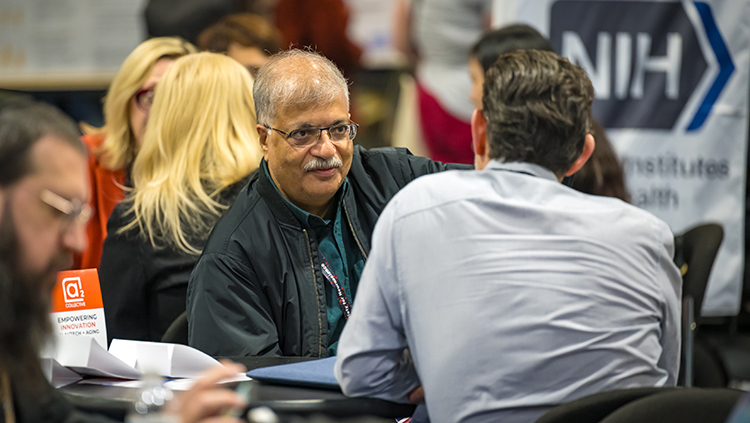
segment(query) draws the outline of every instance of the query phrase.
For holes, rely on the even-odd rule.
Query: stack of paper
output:
[[[53,385],[58,386],[77,380],[75,376],[55,366],[55,362],[64,367],[80,375],[106,377],[124,379],[138,379],[145,373],[156,373],[167,378],[191,378],[214,366],[221,365],[218,361],[202,352],[184,345],[164,343],[126,340],[117,339],[113,340],[108,351],[103,348],[92,337],[80,336],[76,337],[59,337],[54,354],[43,362],[45,372]]]
[[[154,342],[137,341],[114,339],[110,345],[109,353],[130,366],[144,373],[156,373],[166,377],[175,378],[189,378],[194,377],[211,367],[221,365],[217,360],[202,352],[186,345]]]

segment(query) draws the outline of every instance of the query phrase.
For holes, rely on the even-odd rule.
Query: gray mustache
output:
[[[336,157],[332,157],[328,159],[316,158],[312,160],[305,164],[304,169],[306,171],[311,171],[319,169],[336,168],[340,167],[344,164],[340,159]]]

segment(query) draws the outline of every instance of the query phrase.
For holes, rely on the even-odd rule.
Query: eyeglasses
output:
[[[154,97],[154,87],[138,89],[134,95],[137,106],[144,111],[149,111],[152,105]]]
[[[49,190],[45,189],[40,192],[40,199],[45,203],[58,211],[64,215],[65,223],[66,227],[75,221],[82,225],[86,225],[92,217],[92,209],[89,204],[83,203],[77,199],[69,200]]]
[[[272,127],[263,124],[267,129],[275,131],[286,137],[287,141],[294,147],[302,148],[314,145],[320,138],[323,131],[327,131],[328,135],[332,142],[337,143],[353,140],[357,135],[358,124],[352,122],[345,124],[341,124],[329,127],[311,127],[294,130],[288,133]]]

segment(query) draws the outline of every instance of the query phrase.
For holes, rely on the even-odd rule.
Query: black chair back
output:
[[[536,423],[598,423],[610,414],[621,407],[633,401],[656,394],[667,392],[677,389],[672,387],[665,388],[653,387],[641,388],[625,389],[605,392],[594,394],[554,407],[536,421]]]
[[[682,330],[683,336],[679,384],[688,387],[725,387],[727,382],[726,372],[721,361],[706,343],[699,339],[696,331],[700,317],[703,302],[712,267],[723,239],[723,229],[719,224],[709,223],[697,226],[680,235],[675,236],[675,264],[680,268],[683,278],[683,303]]]
[[[721,225],[713,223],[708,223],[694,227],[683,234],[675,236],[675,262],[683,271],[683,297],[689,296],[693,298],[695,314],[699,317],[702,306],[711,270],[723,238],[723,229]]]
[[[165,332],[161,339],[161,342],[173,343],[178,344],[188,345],[188,322],[186,312],[182,312],[170,325]]]
[[[601,421],[601,423],[657,423],[670,422],[693,423],[724,423],[737,402],[744,393],[743,391],[722,388],[713,389],[686,388],[647,397],[632,402],[618,409]]]

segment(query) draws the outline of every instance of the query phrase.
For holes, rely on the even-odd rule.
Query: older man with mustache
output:
[[[292,50],[277,54],[261,69],[255,82],[254,95],[260,139],[264,154],[260,169],[216,226],[191,276],[188,291],[189,344],[213,355],[232,356],[300,356],[323,357],[335,354],[339,336],[348,317],[359,279],[370,248],[370,239],[375,222],[388,201],[401,188],[420,175],[445,170],[448,166],[412,155],[403,149],[386,148],[368,151],[352,144],[359,126],[350,119],[348,85],[339,69],[326,58],[311,52]]]

